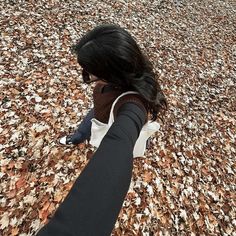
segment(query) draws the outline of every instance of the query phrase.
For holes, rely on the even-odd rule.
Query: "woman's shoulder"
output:
[[[129,103],[133,103],[143,110],[144,114],[145,112],[146,120],[148,116],[148,111],[147,107],[148,105],[144,98],[141,95],[137,94],[126,94],[119,99],[115,105],[114,110],[114,115],[116,118],[117,113],[122,106],[123,105]]]

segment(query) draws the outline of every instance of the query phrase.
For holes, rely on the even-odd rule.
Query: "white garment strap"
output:
[[[120,98],[126,95],[131,94],[138,94],[138,92],[132,91],[128,91],[121,94],[121,95],[117,97],[113,103],[111,108],[110,113],[108,124],[110,127],[111,125],[114,121],[114,116],[113,111],[116,104]]]

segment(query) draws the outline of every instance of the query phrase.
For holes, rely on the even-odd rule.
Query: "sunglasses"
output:
[[[94,80],[92,80],[90,79],[90,75],[87,71],[83,69],[82,72],[82,78],[84,83],[89,84],[93,82],[95,82],[101,80],[103,79],[98,78]]]
[[[101,79],[98,79],[100,78],[93,80],[91,80],[90,77],[89,73],[83,69],[82,71],[82,75],[83,81],[84,83],[89,84],[93,82],[95,82]]]

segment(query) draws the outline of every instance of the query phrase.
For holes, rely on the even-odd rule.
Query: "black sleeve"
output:
[[[106,236],[110,235],[116,221],[129,187],[132,175],[133,159],[133,148],[141,129],[144,124],[146,118],[144,112],[136,105],[132,103],[128,103],[121,106],[115,121],[103,139],[99,147],[89,162],[75,182],[72,188],[62,204],[59,207],[51,220],[38,232],[37,236]]]

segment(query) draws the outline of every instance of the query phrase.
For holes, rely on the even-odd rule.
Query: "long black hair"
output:
[[[152,120],[156,120],[157,115],[162,108],[166,108],[167,102],[153,71],[152,66],[149,60],[141,51],[136,42],[128,32],[122,28],[116,25],[105,24],[98,26],[84,35],[78,43],[72,47],[73,51],[76,53],[78,62],[83,69],[83,77],[86,82],[90,73],[103,80],[121,87],[125,91],[130,91],[128,90],[136,91],[147,101],[148,107],[147,107],[152,116]]]

